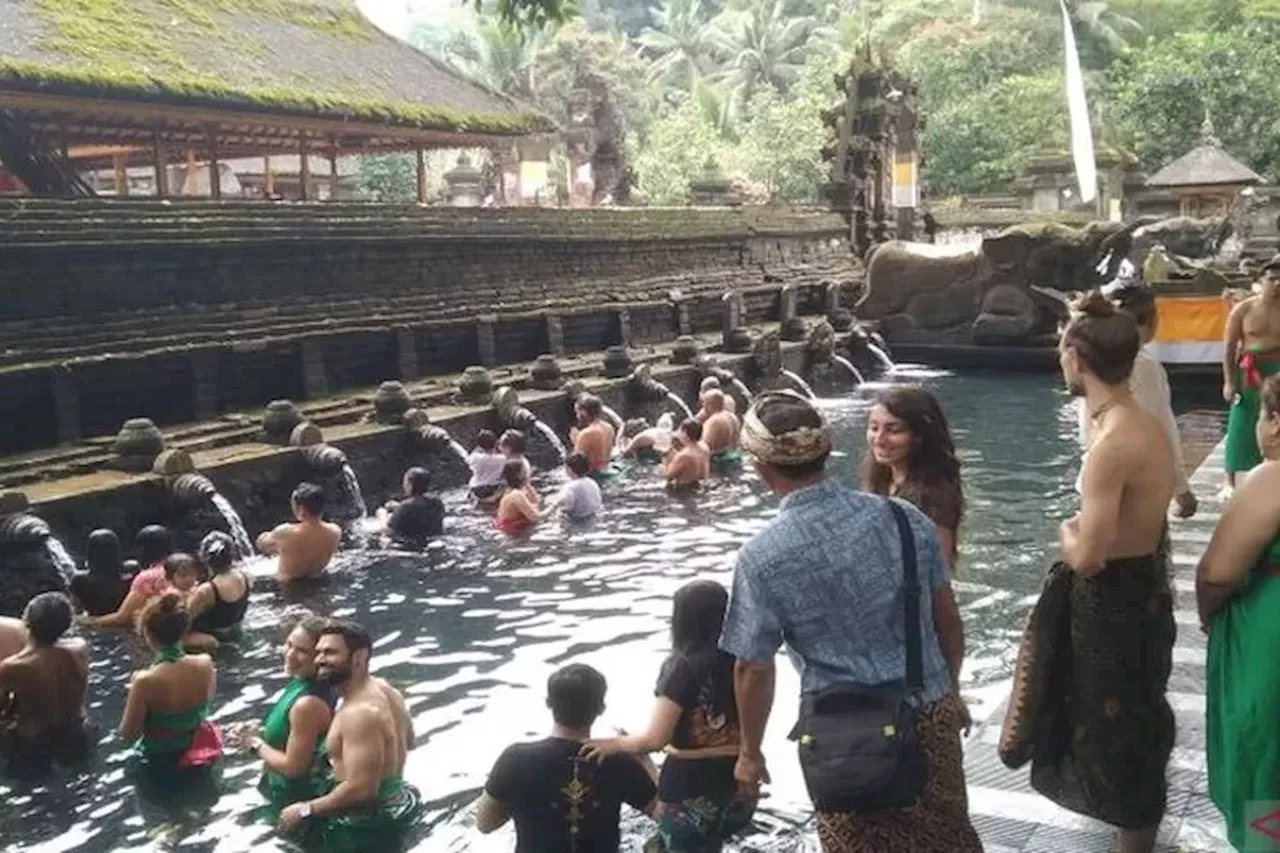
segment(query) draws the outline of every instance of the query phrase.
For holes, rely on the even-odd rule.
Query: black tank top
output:
[[[214,604],[195,619],[192,626],[193,630],[205,633],[225,630],[237,626],[243,619],[249,603],[250,579],[242,573],[236,570],[245,584],[245,592],[239,599],[229,602],[222,599],[217,586],[210,582],[215,600]]]

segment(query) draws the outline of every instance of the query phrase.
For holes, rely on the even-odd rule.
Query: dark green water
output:
[[[378,637],[374,669],[404,690],[416,723],[417,743],[408,760],[405,776],[421,790],[429,808],[411,848],[420,851],[510,851],[514,844],[509,831],[485,839],[472,830],[468,810],[497,754],[511,741],[543,736],[551,725],[543,703],[544,680],[554,668],[575,660],[596,665],[609,679],[608,709],[597,731],[608,735],[616,725],[636,730],[648,721],[653,683],[665,650],[671,593],[696,576],[727,581],[736,548],[775,512],[776,503],[751,472],[718,482],[702,495],[679,501],[667,497],[650,468],[621,477],[606,488],[606,514],[588,529],[546,524],[528,542],[506,543],[454,493],[450,536],[423,556],[371,551],[343,554],[340,571],[325,588],[291,596],[260,580],[242,644],[220,656],[216,720],[226,722],[261,717],[284,680],[279,659],[278,617],[292,603],[363,620]],[[969,508],[961,539],[962,565],[958,589],[970,645],[964,683],[979,719],[1007,692],[1014,642],[1053,550],[1058,523],[1075,509],[1071,489],[1075,473],[1074,409],[1054,376],[947,375],[905,369],[903,381],[922,381],[940,395],[962,451]],[[265,827],[252,822],[258,766],[232,754],[225,762],[222,797],[212,811],[175,821],[141,803],[123,777],[124,750],[114,735],[104,737],[91,773],[57,777],[38,789],[0,785],[0,848],[17,851],[91,851],[173,849],[233,852],[284,849]],[[779,666],[779,693],[766,745],[774,783],[752,833],[737,850],[815,850],[798,767],[783,736],[794,719],[797,680],[789,664]],[[148,659],[137,641],[114,634],[92,637],[91,715],[108,729],[117,725],[129,673]],[[821,402],[840,432],[833,474],[851,483],[861,453],[872,385],[853,396]],[[632,815],[625,850],[639,850],[647,821]],[[547,490],[561,480],[556,472],[542,477]]]

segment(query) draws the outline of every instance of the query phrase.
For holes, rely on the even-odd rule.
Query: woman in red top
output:
[[[522,458],[512,458],[504,467],[503,476],[508,488],[499,502],[495,524],[500,531],[509,535],[516,535],[525,531],[537,524],[541,518],[538,495],[529,482],[526,461]]]

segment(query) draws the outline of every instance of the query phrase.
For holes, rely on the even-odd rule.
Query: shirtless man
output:
[[[340,544],[341,531],[338,525],[323,521],[324,492],[318,485],[304,482],[295,489],[291,497],[291,504],[296,523],[284,523],[258,537],[257,547],[263,554],[278,556],[276,576],[279,581],[290,581],[321,574],[328,565]]]
[[[1237,474],[1249,471],[1263,461],[1254,435],[1260,409],[1260,388],[1264,379],[1280,370],[1280,255],[1265,264],[1258,295],[1243,300],[1232,309],[1226,325],[1223,370],[1223,398],[1230,405],[1224,463],[1228,492],[1234,487]]]
[[[26,626],[22,619],[10,617],[0,617],[0,662],[20,651],[26,646],[28,639]]]
[[[1073,681],[1060,695],[1072,697],[1062,716],[1064,730],[1077,733],[1064,742],[1065,755],[1038,761],[1032,777],[1046,780],[1039,791],[1062,790],[1065,777],[1078,778],[1085,791],[1113,790],[1117,794],[1083,805],[1069,795],[1059,804],[1124,828],[1119,831],[1121,853],[1147,853],[1153,848],[1165,801],[1165,769],[1173,743],[1173,716],[1165,699],[1175,631],[1162,542],[1176,483],[1170,438],[1158,419],[1140,406],[1129,389],[1129,379],[1140,344],[1137,322],[1095,290],[1077,302],[1077,314],[1063,333],[1059,361],[1067,386],[1074,395],[1083,397],[1093,423],[1093,440],[1084,455],[1080,512],[1061,525],[1061,553],[1075,574],[1070,597],[1070,637],[1080,638],[1070,666],[1054,670],[1052,677]]]
[[[710,452],[702,441],[703,427],[696,419],[689,419],[682,423],[679,430],[673,437],[672,445],[662,465],[661,472],[670,488],[691,488],[710,476]]]
[[[723,408],[728,412],[736,415],[736,399],[731,395],[724,393],[719,379],[713,376],[708,376],[702,380],[699,392],[699,402],[700,408],[695,417],[700,422],[705,422],[710,415],[705,403],[705,395],[711,391],[720,391],[723,395]]]
[[[288,806],[281,812],[280,829],[292,832],[305,819],[315,820],[327,851],[396,849],[395,838],[403,832],[417,807],[416,799],[403,783],[402,776],[408,750],[414,739],[413,725],[402,695],[384,681],[369,674],[373,638],[362,625],[338,619],[322,628],[316,647],[317,677],[342,698],[327,732],[327,748],[332,772],[331,789],[321,797]]]
[[[574,437],[573,452],[582,453],[587,457],[592,475],[597,475],[608,467],[615,443],[615,433],[613,427],[602,419],[603,405],[599,398],[590,394],[581,394],[575,404],[575,413],[580,427]]]
[[[89,665],[87,646],[81,639],[61,640],[74,619],[70,599],[62,593],[48,592],[36,596],[26,605],[23,618],[29,637],[21,650],[0,662],[0,707],[10,722],[7,734],[9,739],[10,773],[39,774],[47,770],[55,758],[64,764],[83,760],[89,750],[89,740],[85,730],[84,705]]]
[[[740,461],[738,446],[740,423],[736,415],[726,410],[725,404],[726,396],[721,390],[711,389],[703,395],[703,406],[708,415],[703,424],[703,440],[711,455],[711,464],[719,470]]]

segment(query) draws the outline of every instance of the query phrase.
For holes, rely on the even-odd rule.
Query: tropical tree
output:
[[[657,24],[642,31],[636,40],[653,60],[648,77],[651,82],[658,82],[668,87],[692,93],[701,78],[712,69],[716,59],[729,49],[721,29],[711,23],[709,11],[705,0],[665,0],[661,8],[656,11]]]
[[[1115,11],[1108,2],[1076,2],[1067,4],[1079,42],[1081,63],[1083,67],[1095,69],[1104,68],[1117,57],[1130,48],[1131,40],[1142,35],[1143,27],[1134,19]]]
[[[523,31],[495,17],[479,17],[470,29],[456,32],[443,44],[443,57],[465,74],[497,91],[531,103],[537,95],[536,77],[537,54],[547,38],[542,30]]]
[[[835,33],[813,15],[790,15],[787,0],[761,0],[745,12],[728,12],[719,17],[730,54],[723,76],[738,96],[746,102],[758,87],[769,86],[783,93],[803,75],[805,60],[817,47],[834,39]]]

